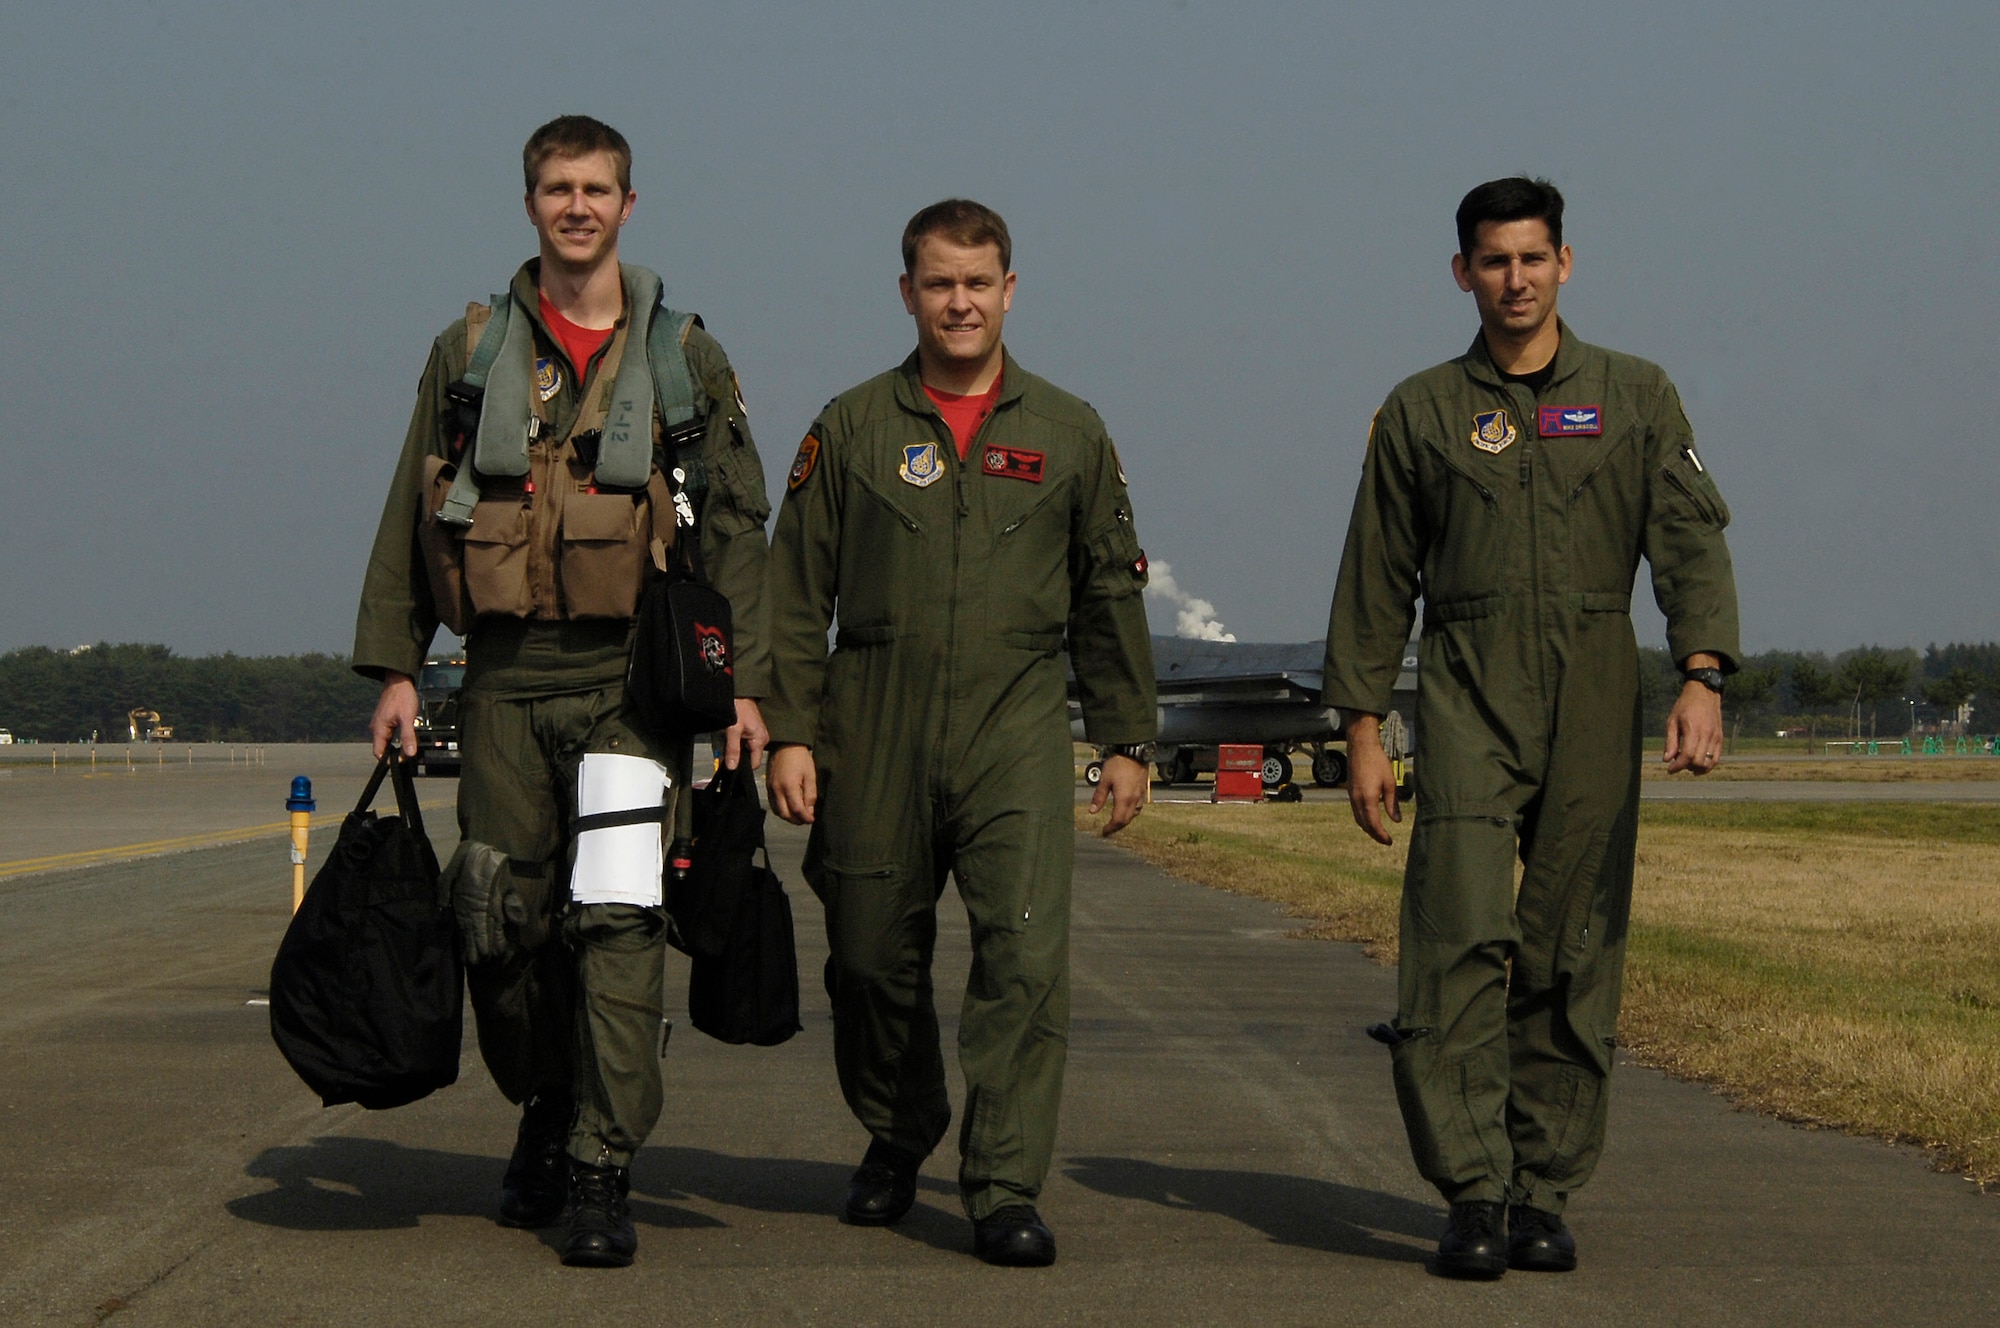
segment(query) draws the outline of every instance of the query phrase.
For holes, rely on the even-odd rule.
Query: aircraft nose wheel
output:
[[[1263,785],[1268,789],[1275,789],[1289,782],[1292,777],[1292,767],[1289,754],[1279,747],[1266,747],[1260,771]]]
[[[1344,753],[1328,749],[1316,754],[1312,762],[1312,773],[1315,784],[1321,787],[1336,787],[1347,781],[1348,763]]]
[[[1087,785],[1095,787],[1101,783],[1103,772],[1103,761],[1093,760],[1085,767],[1084,776]]]

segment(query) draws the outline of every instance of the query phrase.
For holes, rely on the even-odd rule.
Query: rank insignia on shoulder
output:
[[[552,357],[541,357],[534,362],[535,386],[540,400],[545,403],[558,393],[562,385],[561,370]]]
[[[1038,484],[1043,480],[1045,457],[1042,452],[1006,447],[988,447],[984,452],[982,469],[985,474],[1018,479]]]
[[[806,482],[815,468],[821,444],[817,437],[809,434],[803,440],[790,470],[788,478],[788,490],[796,490]]]
[[[1538,412],[1538,434],[1543,438],[1565,436],[1598,436],[1602,434],[1601,408],[1596,405],[1578,406],[1541,406]]]
[[[1518,435],[1504,408],[1491,411],[1475,413],[1471,441],[1475,447],[1483,451],[1496,454],[1504,450],[1514,442]]]
[[[929,486],[942,477],[944,471],[936,441],[904,446],[899,473],[904,482],[920,488]]]

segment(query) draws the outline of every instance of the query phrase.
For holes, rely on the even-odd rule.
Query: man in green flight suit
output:
[[[1509,1268],[1560,1271],[1575,1267],[1575,1241],[1561,1219],[1568,1196],[1589,1178],[1602,1149],[1634,862],[1640,753],[1639,670],[1628,600],[1643,555],[1685,682],[1666,722],[1666,769],[1709,772],[1721,753],[1721,687],[1738,654],[1737,603],[1723,530],[1729,519],[1671,383],[1656,365],[1583,343],[1556,315],[1557,290],[1571,275],[1559,192],[1545,181],[1511,178],[1479,185],[1459,205],[1454,278],[1474,298],[1482,329],[1466,354],[1400,383],[1375,416],[1331,610],[1324,699],[1348,716],[1351,806],[1358,825],[1383,844],[1401,809],[1378,734],[1419,595],[1424,604],[1415,764],[1420,792],[1402,896],[1397,1019],[1370,1031],[1391,1045],[1396,1091],[1418,1168],[1451,1205],[1438,1265],[1448,1275],[1497,1278]]]
[[[960,1191],[980,1258],[1001,1265],[1042,1266],[1055,1259],[1055,1240],[1035,1208],[1052,1157],[1068,1030],[1068,922],[1075,784],[1061,655],[1068,648],[1089,739],[1112,748],[1091,811],[1112,807],[1103,833],[1117,832],[1140,811],[1156,727],[1153,666],[1142,596],[1147,574],[1117,456],[1092,408],[1024,370],[1005,352],[1000,333],[1015,285],[1007,227],[988,207],[955,198],[919,211],[903,232],[902,300],[916,323],[917,349],[902,365],[835,398],[815,421],[796,458],[772,543],[769,796],[781,817],[812,826],[805,874],[826,908],[837,1071],[846,1101],[872,1138],[844,1203],[845,1221],[884,1226],[913,1206],[918,1168],[946,1133],[950,1115],[930,970],[944,877],[954,873],[971,922],[973,957],[958,1043],[968,1093],[960,1136]],[[829,657],[826,634],[838,611],[838,634]]]
[[[663,829],[690,777],[691,742],[638,730],[625,706],[624,683],[639,587],[677,538],[698,538],[711,578],[733,601],[737,721],[725,738],[726,764],[759,763],[766,736],[759,709],[767,668],[761,617],[769,503],[734,375],[720,346],[692,319],[658,304],[659,278],[618,262],[618,236],[635,203],[626,139],[593,118],[566,115],[538,129],[523,150],[527,208],[540,248],[493,306],[474,306],[435,341],[368,567],[357,625],[353,667],[384,684],[371,727],[377,757],[396,742],[413,757],[417,703],[412,681],[440,621],[466,635],[458,853],[446,869],[464,939],[481,1052],[502,1093],[525,1108],[500,1198],[503,1225],[539,1228],[568,1213],[562,1261],[587,1266],[629,1265],[637,1245],[626,1200],[629,1163],[659,1117],[665,926],[660,877]],[[661,367],[682,391],[655,393]]]

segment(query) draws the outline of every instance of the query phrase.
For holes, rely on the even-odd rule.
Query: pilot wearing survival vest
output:
[[[690,744],[666,742],[634,725],[623,694],[636,603],[647,573],[692,526],[712,582],[733,601],[737,723],[727,731],[726,762],[759,764],[767,736],[758,706],[768,669],[761,614],[769,502],[735,378],[723,350],[695,319],[661,306],[657,276],[618,262],[618,235],[634,204],[627,140],[593,118],[567,115],[538,128],[523,150],[527,208],[540,248],[503,293],[436,340],[365,575],[353,667],[384,684],[370,730],[378,756],[394,741],[414,755],[415,675],[440,622],[466,635],[458,853],[447,870],[463,935],[481,1053],[504,1095],[525,1107],[498,1209],[504,1225],[542,1228],[567,1215],[562,1261],[592,1267],[630,1264],[637,1242],[627,1209],[628,1165],[661,1114],[660,1036],[666,919],[661,896],[661,828],[689,780]]]

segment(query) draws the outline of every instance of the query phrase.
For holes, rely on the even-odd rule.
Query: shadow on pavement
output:
[[[495,1218],[505,1158],[408,1147],[377,1139],[325,1135],[308,1145],[267,1149],[245,1168],[247,1175],[277,1182],[276,1188],[231,1200],[224,1206],[235,1217],[265,1225],[298,1230],[376,1230],[415,1227],[423,1215]],[[634,1222],[663,1229],[723,1226],[717,1219],[635,1193],[630,1204]],[[645,1190],[635,1173],[635,1190]]]
[[[1223,1215],[1260,1231],[1280,1244],[1394,1262],[1427,1262],[1446,1215],[1439,1207],[1389,1194],[1304,1177],[1249,1171],[1184,1168],[1116,1157],[1073,1158],[1063,1167],[1067,1178],[1106,1195],[1155,1203],[1164,1207]]]
[[[835,1222],[855,1165],[784,1158],[744,1157],[700,1149],[668,1146],[643,1150],[634,1162],[633,1187],[651,1193],[698,1197],[717,1203],[761,1212],[821,1215]],[[907,1218],[887,1230],[938,1249],[954,1251],[969,1248],[970,1227],[960,1210],[956,1184],[922,1175],[918,1180],[920,1201]],[[943,1210],[921,1200],[925,1194],[942,1197]]]

